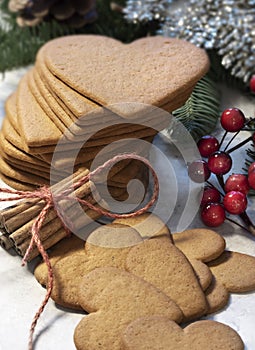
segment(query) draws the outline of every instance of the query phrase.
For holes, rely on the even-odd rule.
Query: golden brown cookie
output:
[[[20,132],[23,139],[27,147],[38,147],[52,145],[56,145],[62,134],[61,132],[51,120],[42,110],[28,88],[28,75],[25,75],[21,80],[18,87],[17,96],[17,109],[18,123],[20,127]]]
[[[35,186],[30,184],[30,183],[23,182],[18,180],[14,178],[9,177],[5,175],[1,172],[0,173],[1,178],[4,183],[12,188],[24,191],[33,191],[35,188]]]
[[[30,164],[34,167],[38,169],[42,169],[45,171],[49,171],[50,168],[48,164],[29,154],[17,148],[12,144],[3,136],[2,132],[0,132],[0,145],[3,152],[4,152],[3,157],[7,159],[14,160],[20,164],[25,163]]]
[[[172,237],[169,229],[165,223],[157,216],[152,213],[148,212],[135,217],[122,219],[124,218],[116,219],[115,218],[114,223],[118,223],[129,226],[137,230],[143,239],[147,239],[155,236],[158,238],[162,237],[166,237],[172,241]]]
[[[39,72],[45,69],[45,65],[41,62],[39,66],[40,59],[37,59],[36,69],[33,70],[33,76],[35,85],[34,87],[35,93],[37,89],[38,100],[39,104],[43,96],[47,104],[55,114],[55,118],[52,114],[53,119],[57,122],[59,117],[63,124],[60,125],[62,132],[66,131],[66,127],[70,127],[70,132],[74,134],[77,139],[84,139],[84,135],[93,134],[93,128],[96,132],[97,128],[94,124],[95,118],[92,119],[88,113],[91,108],[98,108],[97,104],[93,106],[92,102],[86,101],[84,97],[74,91],[53,76],[50,72],[46,70],[46,78],[49,80],[54,80],[53,86],[61,96],[61,91],[65,88],[65,97],[62,101],[55,92],[49,88],[45,82],[44,76]],[[124,119],[119,117],[118,120],[118,124],[114,125],[114,118],[108,119],[109,121],[112,119],[112,126],[103,128],[103,124],[100,125],[102,129],[97,132],[92,138],[100,138],[109,135],[119,135],[129,133],[135,131],[144,129],[144,125],[134,124],[120,124],[121,118],[125,123]],[[71,106],[73,109],[78,98],[83,103],[85,110],[83,108],[82,114],[73,114],[65,103],[71,105],[71,99],[73,104]],[[158,124],[155,119],[155,117],[150,117],[152,118],[147,120],[151,126],[157,126]],[[82,117],[87,116],[80,121],[80,122],[76,119],[81,116]],[[61,85],[60,91],[58,91],[57,85]],[[73,100],[72,99],[73,94],[77,94]]]
[[[5,111],[12,126],[16,131],[18,134],[19,132],[19,127],[17,121],[17,105],[16,107],[17,99],[17,94],[15,90],[6,100],[5,103]]]
[[[146,317],[138,319],[128,325],[123,334],[123,349],[128,350],[191,350],[243,350],[244,346],[243,342],[237,332],[227,325],[215,321],[207,320],[198,321],[189,325],[183,329],[174,322],[165,317],[159,316],[154,316],[152,317]]]
[[[68,237],[62,240],[52,247],[48,253],[50,261],[52,267],[61,259],[69,255],[76,254],[81,252],[84,253],[84,248],[85,242],[81,239],[74,235],[70,236],[72,237]],[[37,280],[41,285],[45,286],[47,282],[48,272],[46,264],[44,262],[40,262],[35,268],[33,272]]]
[[[216,312],[222,309],[228,304],[229,300],[230,294],[224,285],[213,276],[212,281],[210,285],[205,292],[206,297],[208,305],[208,314]]]
[[[118,224],[110,224],[108,225],[102,226],[92,232],[88,240],[85,245],[85,249],[83,254],[76,254],[75,252],[57,261],[53,268],[54,276],[54,285],[51,297],[56,303],[69,308],[77,309],[81,308],[79,303],[77,291],[84,276],[97,267],[108,266],[123,268],[124,270],[125,260],[131,246],[137,243],[141,242],[141,237],[134,229]],[[45,281],[47,278],[47,272],[44,267],[43,274],[36,275],[40,283]]]
[[[209,229],[199,228],[194,229],[189,229],[182,232],[175,233],[173,236],[174,243],[187,257],[199,260],[206,262],[210,261],[220,256],[223,252],[225,248],[225,242],[224,238],[214,231]]]
[[[17,181],[26,183],[31,184],[31,187],[41,186],[42,185],[49,184],[49,179],[46,179],[41,176],[32,174],[17,168],[18,167],[10,166],[4,159],[0,158],[0,170],[2,174]]]
[[[13,145],[20,150],[24,151],[26,147],[22,139],[20,134],[17,133],[17,132],[11,123],[8,116],[6,116],[3,121],[2,126],[1,132],[4,138]]]
[[[28,77],[28,85],[33,95],[45,114],[52,120],[63,133],[65,132],[66,137],[71,141],[75,142],[84,140],[84,133],[88,127],[85,127],[81,130],[76,131],[75,125],[71,119],[68,123],[67,121],[68,117],[64,118],[65,111],[60,107],[58,105],[53,96],[48,92],[44,90],[40,92],[34,80],[34,71],[33,69],[27,73]],[[151,129],[143,127],[142,126],[133,128],[131,126],[127,126],[122,129],[122,132],[116,132],[110,128],[100,137],[97,132],[93,137],[93,141],[92,139],[87,142],[87,147],[97,146],[110,143],[118,137],[116,136],[121,136],[128,137],[128,135],[135,137],[143,137],[151,135],[149,134],[155,135],[155,131]],[[61,120],[58,116],[61,116]],[[69,129],[67,128],[72,127]]]
[[[236,252],[229,251],[225,251],[220,257],[215,260],[208,263],[208,265],[216,279],[216,280],[221,282],[226,288],[230,292],[236,293],[242,292],[246,292],[255,290],[255,257],[248,255]]]
[[[58,96],[60,100],[64,102],[67,109],[72,112],[73,116],[72,120],[73,119],[82,117],[95,108],[98,108],[99,106],[74,90],[68,86],[60,79],[59,79],[49,71],[45,64],[44,53],[47,49],[47,46],[44,45],[39,51],[36,58],[36,64],[35,66],[39,74],[41,79],[51,93],[55,94],[55,96]]]
[[[158,288],[171,298],[180,307],[183,312],[185,320],[191,320],[199,317],[205,314],[207,310],[207,306],[206,299],[199,282],[191,265],[184,254],[168,240],[155,238],[153,238],[133,247],[128,254],[126,261],[126,270],[144,279]]]
[[[77,326],[75,330],[74,337],[75,346],[79,350],[89,349],[94,350],[102,349],[103,350],[117,350],[121,349],[121,334],[127,324],[139,317],[159,314],[177,322],[182,321],[182,313],[176,304],[162,292],[149,283],[134,275],[116,268],[109,267],[96,269],[84,277],[79,289],[79,301],[85,311],[92,313],[84,317]]]
[[[58,106],[52,95],[46,90],[40,91],[37,86],[34,78],[35,70],[33,67],[27,74],[28,78],[27,81],[28,87],[29,89],[36,101],[39,105],[44,113],[49,117],[62,133],[64,133],[68,127],[72,124],[72,121],[68,124],[63,123],[62,119],[57,116],[66,113],[61,108],[57,109]],[[52,101],[53,106],[57,106],[53,109],[51,108],[51,104],[47,101]]]
[[[189,259],[189,261],[191,264],[193,268],[201,286],[204,292],[209,287],[212,281],[213,276],[210,270],[206,264],[198,260],[194,259]]]
[[[195,84],[207,71],[209,67],[209,60],[204,51],[182,40],[165,38],[157,36],[139,39],[129,45],[125,45],[113,39],[99,36],[87,35],[80,35],[53,40],[45,46],[44,51],[45,62],[48,69],[67,85],[100,105],[111,105],[115,112],[124,113],[120,106],[113,106],[115,102],[137,102],[159,106],[172,102],[172,106],[169,111],[174,110],[185,102]],[[176,103],[176,98],[181,96],[183,100]],[[96,64],[92,59],[96,57]]]
[[[130,226],[136,229],[143,238],[144,239],[152,237],[160,238],[158,237],[166,238],[172,240],[172,236],[169,229],[159,217],[152,213],[145,213],[137,217],[124,219],[115,219],[113,223],[119,223]],[[189,257],[189,261],[192,266],[200,284],[203,290],[207,292],[211,288],[212,278],[213,277],[211,272],[207,265],[200,261]],[[211,314],[216,307],[216,300],[214,304],[214,309],[212,309],[212,304],[211,299],[206,301],[210,301],[209,310],[206,311]],[[219,300],[217,306],[218,308],[222,303],[221,295],[217,295]]]

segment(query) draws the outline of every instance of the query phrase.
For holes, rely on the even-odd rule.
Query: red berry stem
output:
[[[249,233],[251,233],[249,229],[248,230],[247,226],[244,226],[239,223],[236,221],[228,217],[226,217],[226,220],[230,221],[232,223],[238,226]]]
[[[242,130],[240,130],[236,132],[232,137],[227,144],[224,149],[224,151],[225,153],[227,149],[236,137],[240,132]],[[239,146],[240,148],[240,145]]]
[[[246,127],[250,125],[248,124],[252,124],[255,120],[255,118],[249,118],[244,125],[244,128],[242,129],[247,130]]]
[[[225,131],[222,137],[219,145],[219,149],[220,149],[228,133],[228,131]]]
[[[243,221],[247,227],[248,232],[252,234],[254,237],[255,235],[255,227],[251,221],[247,213],[246,212],[245,210],[243,213],[239,214],[239,216]]]
[[[223,175],[216,175],[217,179],[219,184],[225,193],[224,187],[225,189],[225,183],[224,182]]]
[[[227,152],[230,153],[241,147],[247,143],[253,140],[253,137],[251,136],[247,138],[241,142],[237,145],[228,150]],[[232,142],[229,142],[225,149],[226,150],[229,145]]]
[[[214,186],[211,182],[207,180],[206,183],[211,187],[217,189],[217,192],[218,190],[220,194],[220,195],[224,197],[224,193],[226,192],[223,192],[219,191],[220,190]]]

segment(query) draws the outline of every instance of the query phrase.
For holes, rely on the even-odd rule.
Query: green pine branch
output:
[[[208,134],[213,131],[215,127],[220,114],[220,96],[215,81],[213,80],[207,75],[200,80],[196,85],[190,97],[183,106],[178,109],[172,113],[187,129],[196,141],[202,136]]]
[[[36,54],[39,48],[46,42],[57,36],[65,35],[66,31],[65,27],[54,21],[48,23],[43,22],[36,27],[27,27],[21,28],[16,25],[16,23],[12,23],[11,27],[8,31],[0,30],[0,50],[1,54],[0,59],[0,71],[2,72],[23,66],[27,65],[33,62]]]

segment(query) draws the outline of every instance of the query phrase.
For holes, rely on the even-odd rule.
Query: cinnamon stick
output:
[[[2,210],[0,210],[0,228],[4,228],[7,233],[11,233],[38,215],[42,209],[45,204],[44,201],[37,198],[29,200],[23,200],[15,205]],[[81,178],[89,173],[88,169],[83,168],[78,170],[72,175],[56,184],[51,187],[51,190],[55,192],[56,190],[61,191],[71,185],[72,181],[75,182]]]
[[[44,249],[47,249],[51,247],[58,242],[66,237],[67,237],[67,233],[65,229],[62,226],[60,229],[45,238],[44,240],[41,238]],[[25,241],[20,245],[15,246],[15,249],[19,255],[24,256],[26,252],[30,242],[30,239],[28,239]],[[81,228],[86,226],[91,222],[86,215],[81,215],[79,218],[79,223],[77,227]],[[90,209],[89,208],[86,212],[86,214],[93,220],[94,220],[100,217],[100,215],[94,211]],[[40,254],[37,248],[35,247],[31,252],[28,258],[28,261],[30,261],[34,258]],[[99,204],[95,206],[99,207]]]
[[[63,226],[61,221],[58,216],[55,210],[52,208],[48,213],[46,218],[43,223],[40,233],[41,240],[44,240],[46,236],[53,234],[61,227]],[[13,241],[15,245],[21,244],[24,240],[28,239],[30,242],[31,236],[31,229],[34,222],[36,218],[34,218],[13,232],[9,235],[9,239]],[[100,199],[97,197],[93,197],[89,194],[87,197],[86,195],[81,199],[85,199],[93,204]],[[68,218],[75,205],[71,200],[69,204],[65,209],[68,216]]]
[[[31,237],[31,229],[35,220],[45,205],[45,201],[38,198],[29,200],[23,200],[11,207],[0,211],[0,223],[3,233],[0,237],[0,244],[7,250],[13,247],[20,255],[24,255],[30,243]],[[93,182],[89,181],[74,190],[73,197],[62,199],[59,202],[61,209],[67,214],[71,221],[76,223],[76,230],[92,221],[85,215],[78,216],[75,211],[76,197],[83,199],[93,204],[100,203],[101,199],[97,191]],[[40,238],[46,249],[60,240],[66,237],[67,233],[57,213],[54,208],[50,208],[44,221],[40,231]],[[71,185],[89,173],[89,169],[79,169],[76,173],[54,185],[50,188],[53,194],[62,194],[65,189],[69,189]],[[92,218],[97,218],[101,215],[83,205],[84,210],[89,213]],[[35,247],[32,254],[29,258],[30,259],[39,254],[38,250]]]
[[[9,250],[14,247],[14,243],[7,237],[3,234],[1,235],[0,236],[0,246],[6,250]]]

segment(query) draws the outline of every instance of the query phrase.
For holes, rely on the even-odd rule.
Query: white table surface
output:
[[[26,349],[29,329],[33,317],[45,295],[45,291],[36,281],[31,272],[31,266],[21,268],[21,261],[20,257],[12,255],[0,248],[0,350],[14,349],[19,350]],[[69,312],[56,307],[54,303],[50,301],[40,319],[36,331],[35,349],[60,350],[70,350],[75,349],[73,342],[73,330],[83,316],[82,314]],[[254,326],[255,322],[255,293],[246,293],[244,294],[232,294],[230,303],[224,310],[210,316],[208,318],[222,322],[237,330],[244,342],[247,350],[255,350]],[[223,235],[227,243],[227,248],[233,250],[255,256],[255,239],[238,227],[226,222],[225,224],[215,230]],[[224,96],[223,107],[233,107],[233,105],[242,109],[246,115],[254,115],[255,105],[253,99],[240,95],[239,91],[230,90],[223,87],[222,92]],[[26,68],[6,73],[0,83],[0,119],[4,118],[4,102],[6,98],[15,89],[19,79],[24,73]],[[158,138],[156,144],[171,160],[173,157],[175,175],[179,182],[187,181],[186,169],[176,156],[175,152],[163,138]],[[239,168],[245,154],[243,149],[235,154],[234,170]],[[190,221],[189,227],[204,227],[197,215],[191,223]],[[249,203],[249,213],[255,222],[254,201]],[[184,204],[180,202],[179,208]],[[172,228],[170,219],[169,227]],[[166,179],[169,174],[165,174]]]

